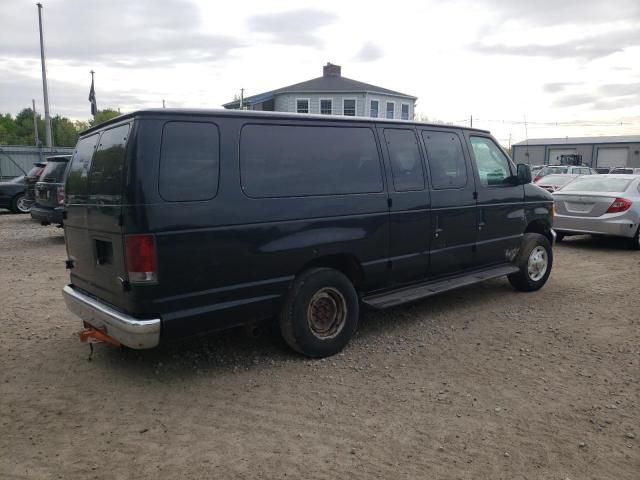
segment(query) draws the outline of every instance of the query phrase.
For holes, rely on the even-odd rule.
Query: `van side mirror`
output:
[[[522,185],[527,184],[532,182],[532,177],[531,170],[529,165],[521,163],[517,165],[517,184]]]

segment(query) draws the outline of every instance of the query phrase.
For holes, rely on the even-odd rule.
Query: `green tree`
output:
[[[120,112],[114,109],[109,108],[98,111],[94,119],[90,120],[89,123],[90,126],[94,126],[107,121],[120,115]]]
[[[88,121],[74,120],[58,115],[52,118],[52,133],[54,146],[74,147],[77,142],[79,134],[90,127],[104,122],[120,115],[119,111],[112,109],[99,110],[95,119]],[[14,118],[10,113],[0,114],[0,145],[35,145],[35,136],[33,116],[33,110],[29,108],[24,108]],[[45,143],[45,127],[43,118],[38,114],[36,118],[40,142]]]
[[[17,139],[16,132],[16,126],[15,121],[9,113],[0,116],[0,144],[15,144]]]
[[[56,116],[52,120],[52,125],[53,141],[54,145],[67,147],[70,146],[75,146],[78,140],[79,132],[72,121],[65,117]]]
[[[85,121],[77,120],[73,122],[76,130],[81,133],[82,132],[90,127],[90,125],[89,121]]]

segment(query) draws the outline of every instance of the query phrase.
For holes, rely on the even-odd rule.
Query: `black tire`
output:
[[[553,261],[553,253],[551,245],[549,241],[545,236],[534,233],[525,233],[515,264],[521,269],[517,272],[508,276],[508,280],[515,289],[526,292],[535,291],[541,288],[546,282],[551,272]],[[542,272],[543,258],[546,266]],[[530,268],[530,259],[532,260],[531,269]],[[535,251],[536,256],[532,257]],[[544,251],[544,258],[541,252]]]
[[[348,343],[357,329],[359,317],[359,299],[354,287],[350,280],[339,271],[328,268],[313,268],[303,272],[295,279],[288,293],[287,298],[279,317],[280,331],[286,343],[294,350],[308,357],[319,358],[330,356],[340,352]]]
[[[24,214],[28,214],[31,209],[24,204],[25,200],[25,196],[22,192],[13,198],[11,205],[11,211],[14,213]]]
[[[632,250],[640,250],[640,226],[639,226],[634,236],[630,239],[629,240],[629,248]]]

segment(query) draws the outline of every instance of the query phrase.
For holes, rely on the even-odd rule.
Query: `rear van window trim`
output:
[[[120,190],[120,205],[124,204],[125,189],[127,180],[127,176],[129,167],[128,162],[128,156],[131,143],[130,141],[133,131],[133,120],[129,120],[127,121],[111,125],[103,129],[96,132],[99,136],[97,143],[95,144],[93,153],[91,157],[91,163],[88,171],[87,188],[87,204],[90,205],[94,204],[90,200],[95,194],[92,185],[95,158],[102,145],[103,136],[107,132],[126,126],[128,127],[123,156],[123,169]]]
[[[94,158],[101,138],[102,130],[96,130],[84,136],[80,136],[74,150],[74,152],[69,162],[69,173],[65,181],[65,185],[66,193],[65,202],[70,205],[89,205],[89,177]],[[87,178],[85,186],[86,190],[84,194],[86,198],[84,203],[69,202],[69,198],[74,198],[78,193],[68,187],[69,178],[75,164],[76,159],[76,155],[78,152],[78,146],[81,141],[93,138],[94,136],[96,140],[92,148],[92,152],[88,160]]]
[[[330,122],[299,123],[301,122],[248,122],[243,124],[240,130],[237,143],[238,147],[238,160],[237,165],[240,184],[240,189],[243,195],[248,198],[254,200],[288,199],[293,198],[321,198],[341,196],[368,195],[374,195],[387,194],[389,188],[383,157],[383,153],[375,123],[362,123],[350,122],[346,125],[329,121]],[[324,128],[363,128],[367,129],[372,133],[376,148],[381,181],[381,189],[373,192],[316,194],[265,196],[252,196],[246,191],[242,173],[242,138],[244,129],[251,126],[270,126]]]

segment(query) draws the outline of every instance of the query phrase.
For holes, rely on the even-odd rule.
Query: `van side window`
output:
[[[384,134],[387,145],[393,176],[394,189],[399,192],[406,191],[424,190],[424,178],[421,157],[416,136],[413,130],[403,129],[385,129]]]
[[[198,201],[211,199],[217,194],[219,174],[219,131],[217,126],[211,123],[172,121],[166,123],[163,128],[160,159],[159,188],[160,196],[167,201]]]
[[[67,179],[66,188],[66,201],[70,204],[75,204],[86,203],[88,200],[88,173],[91,167],[91,163],[96,146],[99,138],[99,134],[95,134],[88,137],[82,138],[79,140],[72,157],[71,161],[71,165]]]
[[[496,144],[490,139],[486,137],[470,136],[476,167],[480,181],[483,186],[499,186],[509,184],[508,180],[511,176],[510,161]]]
[[[369,128],[355,127],[260,125],[245,125],[242,130],[240,142],[240,164],[242,188],[249,197],[260,198],[347,194],[382,192],[383,184],[379,155],[373,131]]]
[[[104,205],[116,205],[121,203],[123,187],[125,162],[126,144],[129,133],[129,124],[114,127],[103,132],[91,166],[89,178],[89,196],[92,201],[97,201]]]
[[[422,131],[422,135],[426,146],[431,182],[434,189],[455,189],[464,187],[467,183],[467,171],[461,143],[459,137],[454,133],[430,131]]]

